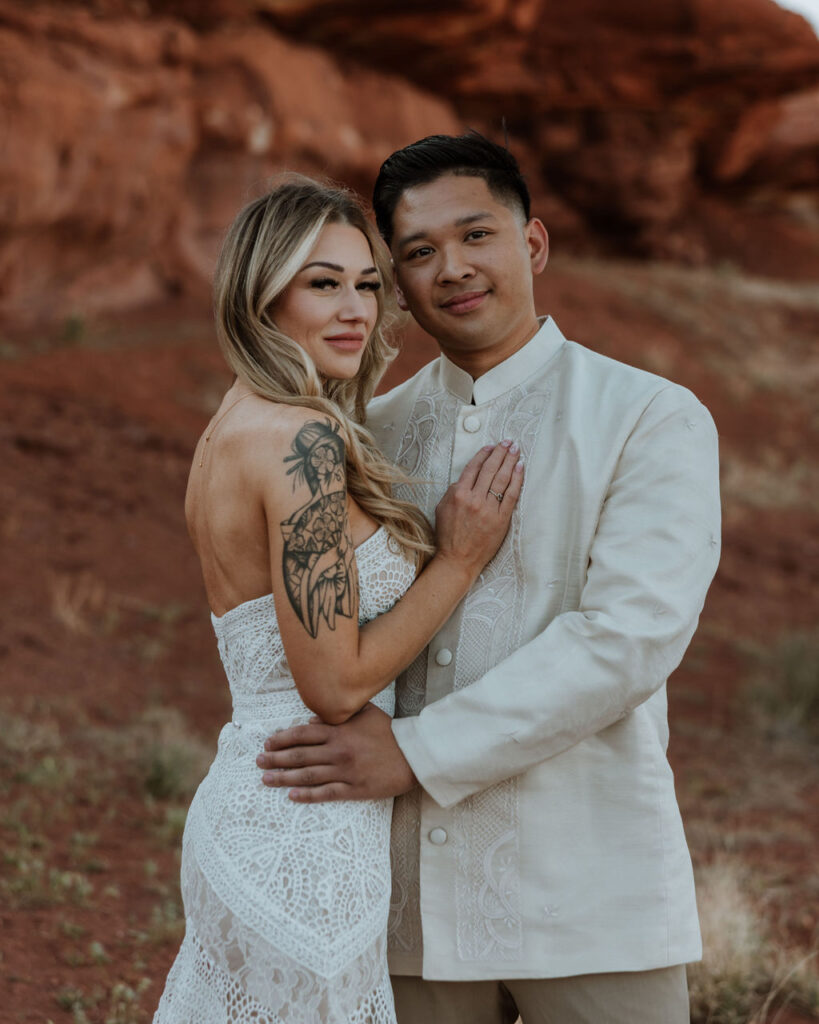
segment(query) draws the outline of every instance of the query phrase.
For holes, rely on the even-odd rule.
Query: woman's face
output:
[[[343,223],[333,223],[325,226],[305,263],[273,307],[273,318],[279,329],[302,347],[312,358],[319,372],[328,378],[351,379],[358,373],[365,348],[378,316],[377,292],[381,285],[368,241],[359,229]]]

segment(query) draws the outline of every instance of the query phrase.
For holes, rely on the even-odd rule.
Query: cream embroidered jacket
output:
[[[443,356],[370,406],[368,423],[384,451],[420,482],[405,491],[433,519],[436,502],[479,447],[508,437],[520,441],[526,468],[524,490],[501,549],[447,624],[400,680],[395,736],[423,787],[396,801],[393,826],[394,894],[390,925],[391,971],[445,979],[557,977],[582,973],[650,969],[698,959],[701,951],[691,865],[666,755],[668,736],[665,682],[688,646],[718,561],[720,537],[716,430],[706,409],[683,387],[594,353],[564,338],[549,318],[528,345],[475,381]]]

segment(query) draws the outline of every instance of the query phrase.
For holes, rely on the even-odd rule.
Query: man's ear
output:
[[[524,232],[529,250],[532,273],[538,276],[544,269],[548,260],[549,248],[549,240],[548,233],[542,222],[537,218],[531,218],[525,226]]]
[[[393,267],[393,285],[397,303],[400,309],[405,312],[409,311],[409,307],[397,280],[397,275],[394,265]]]

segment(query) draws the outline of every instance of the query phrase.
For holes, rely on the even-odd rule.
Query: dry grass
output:
[[[819,632],[799,631],[784,635],[770,648],[751,647],[748,652],[753,664],[751,679],[746,689],[749,712],[755,726],[771,739],[790,739],[811,744],[819,741]]]
[[[40,719],[0,711],[0,755],[2,812],[0,816],[0,894],[8,907],[45,909],[71,905],[86,909],[119,897],[119,888],[105,879],[113,864],[98,851],[101,830],[120,817],[138,820],[159,851],[177,846],[184,826],[186,806],[213,755],[212,747],[192,734],[183,716],[175,710],[147,709],[137,720],[124,727],[91,726],[79,713],[71,723],[40,707]],[[148,931],[156,940],[179,932],[178,894],[175,876],[171,884],[152,879],[150,888],[156,900],[155,914],[147,907]],[[90,807],[94,829],[77,827],[78,811]],[[82,754],[68,754],[70,749],[82,750]],[[79,960],[89,962],[84,953]]]
[[[774,1024],[783,1005],[790,1005],[812,1014],[819,1013],[819,976],[816,971],[817,952],[784,951],[773,946],[746,867],[739,861],[720,859],[698,872],[698,902],[703,938],[703,962],[688,967],[692,1024]]]
[[[143,978],[134,986],[122,981],[117,981],[106,990],[95,989],[89,992],[74,986],[65,987],[55,994],[55,1003],[60,1009],[71,1013],[73,1024],[89,1024],[90,1018],[87,1011],[92,1012],[95,1020],[101,1019],[107,1024],[143,1024],[146,1018],[145,1008],[140,1005],[142,997],[150,984],[149,979]]]
[[[117,638],[143,662],[152,663],[170,651],[176,639],[175,626],[191,612],[187,604],[172,601],[164,604],[153,603],[127,594],[118,593],[100,579],[87,571],[54,573],[49,582],[52,616],[68,633],[100,639]]]
[[[72,634],[89,634],[92,630],[92,625],[104,612],[107,605],[107,594],[103,583],[86,572],[77,574],[63,573],[54,575],[51,582],[51,596],[52,612],[57,621]]]
[[[39,1019],[78,1024],[148,1024],[157,997],[156,988],[185,929],[178,880],[178,847],[190,797],[213,754],[212,746],[197,738],[180,712],[150,707],[132,722],[92,723],[67,693],[46,703],[34,698],[0,704],[0,903],[21,929],[27,919],[35,928],[37,946],[49,962],[48,973],[36,981],[54,1008]],[[121,839],[130,832],[137,840],[139,855],[134,863]],[[11,973],[6,971],[11,981],[30,983]]]
[[[815,640],[798,633],[771,645],[735,641],[735,648],[748,662],[746,687],[739,689],[729,728],[703,724],[702,718],[675,720],[674,733],[685,738],[689,753],[677,787],[697,875],[698,902],[704,941],[704,962],[689,968],[693,1024],[782,1024],[786,1006],[819,1019],[818,935],[813,911],[819,899],[819,878],[807,867],[816,861],[815,805],[819,784],[819,758],[807,724],[815,720],[813,693],[817,661]]]
[[[752,461],[724,447],[720,457],[722,499],[726,508],[735,509],[739,506],[751,508],[795,509],[811,507],[813,496],[819,492],[819,471],[814,464],[805,459],[788,463],[774,447],[760,450]]]
[[[129,754],[129,764],[147,793],[152,797],[163,800],[189,800],[203,777],[214,754],[213,749],[192,734],[182,713],[170,708],[154,708],[146,710],[139,719],[118,735],[118,741]]]

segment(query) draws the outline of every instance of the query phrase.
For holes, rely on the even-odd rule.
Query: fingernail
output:
[[[483,446],[482,451],[487,452],[492,451],[494,447],[493,445],[487,445]]]
[[[262,777],[265,784],[269,785],[274,783],[276,779],[276,776],[274,772],[266,771],[268,772],[264,772]]]
[[[520,450],[520,446],[516,441],[510,445],[509,451],[513,454],[516,453]]]
[[[263,756],[262,754],[258,755],[255,762],[258,767],[264,767]]]
[[[500,442],[501,446],[508,448],[512,445],[512,441],[510,440],[502,440],[504,441]]]
[[[524,463],[522,459],[515,464],[514,470],[516,472],[522,472],[524,467]]]

